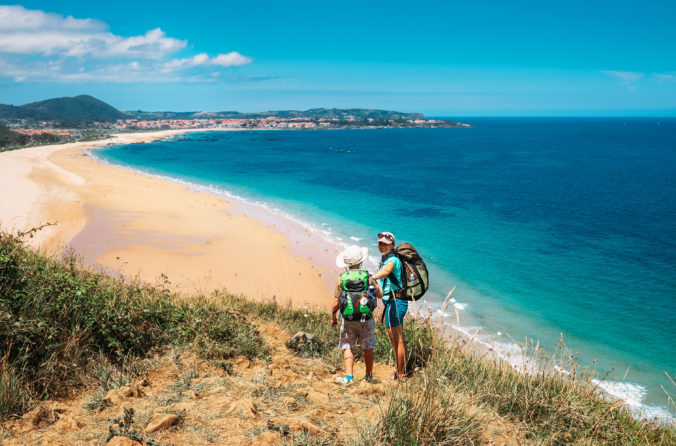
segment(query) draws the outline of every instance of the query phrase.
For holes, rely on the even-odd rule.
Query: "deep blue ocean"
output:
[[[506,350],[528,337],[553,350],[561,334],[568,347],[601,376],[610,371],[604,387],[636,406],[640,402],[654,412],[668,403],[661,385],[676,397],[676,388],[665,375],[676,375],[676,118],[455,118],[476,128],[213,132],[185,134],[175,139],[139,145],[111,147],[96,152],[96,156],[108,162],[212,187],[279,209],[311,225],[337,244],[358,241],[376,253],[375,236],[381,230],[393,231],[398,241],[411,241],[422,254],[431,270],[432,292],[425,299],[435,308],[453,285],[462,328],[473,333],[479,326],[482,339]]]

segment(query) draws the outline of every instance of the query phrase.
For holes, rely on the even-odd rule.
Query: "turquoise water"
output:
[[[599,371],[610,371],[607,390],[655,413],[667,403],[660,385],[676,393],[664,372],[676,377],[676,356],[672,345],[676,332],[676,119],[466,118],[476,129],[406,129],[195,133],[156,143],[115,147],[97,151],[97,156],[107,161],[216,188],[275,207],[314,225],[315,229],[338,243],[359,239],[376,253],[374,235],[383,230],[392,231],[399,241],[411,241],[428,261],[432,274],[432,291],[426,300],[433,306],[441,301],[452,285],[463,328],[470,331],[480,326],[483,340],[508,349],[526,336],[540,340],[541,345],[553,347],[561,333],[568,346]]]

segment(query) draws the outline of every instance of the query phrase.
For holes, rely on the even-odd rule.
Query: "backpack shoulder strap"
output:
[[[343,290],[346,290],[346,283],[348,279],[348,275],[349,271],[345,271],[340,274],[341,286]]]
[[[369,284],[368,283],[370,274],[369,273],[367,270],[357,270],[359,271],[361,275],[361,279],[363,280],[364,286],[364,290],[368,290],[369,286]]]
[[[386,277],[399,289],[403,288],[402,287],[399,280],[397,279],[393,268],[393,271]],[[399,257],[393,250],[392,257],[396,257],[399,260],[400,264],[400,269],[403,269],[403,265]],[[387,262],[387,260],[391,257],[387,257],[389,258],[385,259],[385,265]]]

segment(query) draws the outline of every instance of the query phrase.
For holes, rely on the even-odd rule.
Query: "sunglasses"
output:
[[[378,235],[378,239],[384,238],[388,240],[393,241],[394,239],[392,235],[390,234],[383,233],[379,233]]]

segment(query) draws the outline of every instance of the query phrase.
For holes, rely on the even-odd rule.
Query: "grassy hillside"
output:
[[[106,103],[88,95],[79,95],[81,96],[56,98],[31,103],[19,106],[0,104],[0,120],[10,122],[23,120],[32,121],[51,121],[59,123],[63,127],[80,127],[95,121],[112,121],[129,117]]]
[[[32,120],[46,120],[48,116],[39,111],[12,105],[0,104],[0,120],[10,121],[15,120],[27,119]]]
[[[284,420],[255,418],[262,429],[247,433],[252,436],[271,431],[289,445],[388,444],[426,445],[518,444],[600,444],[623,445],[676,444],[675,429],[635,419],[617,403],[601,399],[584,372],[561,377],[550,368],[560,357],[543,359],[550,369],[534,376],[516,372],[511,366],[476,355],[466,341],[447,342],[427,321],[407,321],[404,328],[409,349],[408,368],[416,373],[405,383],[377,387],[380,393],[368,393],[372,417],[361,420],[357,426],[347,425],[335,410],[354,410],[355,404],[366,404],[357,387],[352,400],[349,393],[320,404],[332,405],[330,411],[311,402],[341,389],[327,388],[299,400],[291,398],[287,392],[301,392],[303,367],[328,373],[327,382],[332,382],[331,371],[341,368],[341,353],[336,349],[337,331],[330,326],[328,313],[298,311],[272,303],[254,302],[225,293],[187,299],[160,288],[132,284],[81,269],[71,255],[61,259],[48,259],[25,247],[22,241],[31,233],[18,236],[0,235],[0,359],[0,418],[12,418],[38,405],[41,400],[76,394],[97,375],[108,391],[111,374],[102,380],[97,373],[103,366],[125,370],[127,382],[134,379],[135,365],[171,347],[190,351],[202,358],[204,369],[224,369],[234,377],[206,389],[191,371],[171,386],[172,395],[158,394],[152,400],[161,406],[175,402],[193,411],[220,395],[249,395],[261,404],[250,411],[261,412],[263,406],[307,411],[323,426],[310,435],[292,431]],[[175,445],[182,432],[218,444],[223,440],[214,429],[218,420],[205,416],[201,428],[178,424],[171,433]],[[316,334],[315,342],[287,351],[293,360],[278,351],[282,329],[289,335],[300,330]],[[384,327],[378,323],[376,361],[381,364],[393,363]],[[125,418],[110,432],[138,439],[141,431],[125,409]],[[288,367],[296,367],[296,378],[283,382],[281,373]],[[207,400],[184,401],[186,392],[202,393]],[[246,370],[232,369],[240,357],[252,363]],[[158,359],[154,363],[181,369],[180,362]],[[271,338],[263,336],[258,327],[274,325]],[[223,430],[233,424],[223,417]],[[100,399],[87,406],[98,410]],[[156,382],[164,371],[153,372]],[[274,362],[269,357],[276,348]]]

